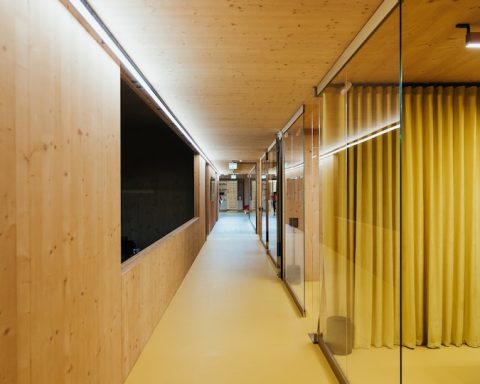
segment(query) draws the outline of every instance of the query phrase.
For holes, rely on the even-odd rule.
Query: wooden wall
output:
[[[18,383],[80,383],[121,382],[121,348],[120,253],[119,213],[120,195],[119,140],[120,118],[120,72],[118,67],[102,49],[74,19],[58,0],[17,1],[16,68],[16,168],[18,315]]]
[[[0,247],[1,251],[0,262],[0,384],[16,383],[16,339],[17,335],[16,312],[16,212],[15,136],[15,62],[14,51],[15,24],[11,16],[14,12],[14,2],[1,1],[0,6]]]
[[[219,204],[218,189],[219,177],[212,167],[207,164],[206,168],[205,183],[206,224],[208,234],[213,228],[215,224],[218,219],[218,202]],[[214,179],[213,190],[212,192],[211,179]]]
[[[122,269],[122,368],[123,379],[126,379],[155,328],[183,280],[203,244],[202,233],[203,222],[201,218],[194,218],[166,236],[123,264]]]
[[[205,241],[206,231],[206,212],[205,208],[206,178],[206,163],[198,154],[194,159],[195,167],[195,207],[196,217],[150,246],[122,265],[122,365],[123,379],[126,379],[171,300],[179,287]]]
[[[205,161],[197,156],[195,160],[195,197],[197,217],[155,244],[122,270],[120,262],[120,68],[58,0],[19,1],[0,1],[0,245],[2,252],[0,259],[0,384],[101,383],[122,383],[205,240]]]

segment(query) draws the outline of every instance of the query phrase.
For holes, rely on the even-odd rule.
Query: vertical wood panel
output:
[[[207,185],[206,180],[210,175],[204,159],[197,155],[194,158],[194,205],[196,217],[170,233],[123,264],[122,270],[122,375],[125,380],[182,282],[205,241],[207,225],[206,214]]]
[[[218,177],[215,171],[211,167],[207,165],[207,169],[205,183],[205,196],[206,204],[207,226],[207,234],[212,230],[214,226],[218,219]],[[211,182],[212,178],[214,181],[213,187],[212,189]],[[211,198],[213,194],[213,199]]]
[[[18,223],[19,333],[19,381],[37,383],[63,382],[114,383],[121,381],[120,326],[119,142],[120,124],[120,74],[117,66],[57,0],[46,0],[39,2],[18,1],[17,53],[17,190]]]
[[[206,163],[204,159],[199,156],[197,156],[199,159],[198,169],[199,175],[198,185],[199,197],[199,207],[198,216],[205,222],[206,209],[205,202],[205,195],[206,191],[205,182],[205,174],[206,166],[205,168]],[[200,244],[203,244],[206,238],[206,230],[205,226],[201,226],[200,234],[200,238],[199,249],[201,246]]]
[[[205,170],[205,205],[206,209],[205,212],[205,216],[206,234],[208,235],[211,229],[210,222],[211,224],[211,217],[210,198],[211,194],[210,183],[210,168],[207,163]]]
[[[205,161],[197,156],[195,160],[195,206],[198,217],[155,247],[154,255],[122,275],[120,261],[120,69],[57,0],[0,2],[0,210],[0,243],[3,252],[0,261],[0,383],[120,383],[125,378],[205,241],[206,189]]]
[[[16,384],[16,356],[17,352],[16,343],[17,328],[16,323],[16,219],[15,202],[16,196],[15,153],[15,104],[15,94],[14,19],[10,16],[14,15],[14,2],[1,1],[0,6],[0,247],[1,251],[0,262],[0,384]]]
[[[122,363],[123,379],[126,379],[151,335],[164,313],[198,254],[198,240],[204,232],[204,219],[194,218],[123,264],[122,269]]]

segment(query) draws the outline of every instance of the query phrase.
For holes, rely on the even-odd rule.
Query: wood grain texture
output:
[[[0,247],[1,251],[0,262],[0,384],[16,384],[16,357],[17,353],[16,342],[17,333],[16,304],[16,196],[15,151],[15,61],[14,53],[15,29],[14,20],[10,17],[13,13],[15,8],[13,2],[2,2],[0,4]]]
[[[421,0],[404,0],[402,7],[402,47],[403,81],[419,83],[480,82],[480,74],[478,70],[480,63],[478,50],[465,48],[465,30],[455,28],[456,23],[472,23],[472,31],[480,31],[480,7],[470,0],[443,0],[439,1]],[[347,80],[353,83],[398,83],[400,75],[400,21],[398,8],[384,22],[350,61],[335,82],[342,82]]]
[[[206,213],[207,218],[206,223],[206,227],[209,233],[213,228],[218,219],[218,176],[213,168],[207,165],[206,172],[205,187]]]
[[[381,0],[308,0],[300,2],[217,0],[148,1],[144,0],[91,0],[90,2],[97,12],[210,158],[223,166],[221,160],[240,159],[256,159],[273,140],[276,133],[310,94],[312,88],[323,76],[379,5]]]
[[[0,2],[0,244],[2,251],[0,264],[0,384],[31,383],[121,383],[183,278],[205,240],[205,172],[205,161],[196,156],[196,200],[199,217],[165,238],[122,274],[120,261],[120,68],[58,0]]]
[[[200,241],[203,231],[204,221],[200,218],[194,218],[155,243],[122,265],[122,373],[125,380],[180,285],[204,242]]]
[[[206,182],[207,167],[204,160],[197,154],[194,159],[195,205],[196,217],[145,249],[122,265],[122,375],[125,380],[174,295],[179,287],[205,241],[206,233]]]
[[[120,75],[118,67],[57,0],[48,0],[40,2],[17,1],[16,72],[16,135],[17,216],[18,324],[18,383],[117,383],[121,381],[121,328],[120,231],[120,157]]]
[[[205,177],[206,171],[206,163],[204,159],[199,155],[195,155],[194,161],[194,165],[195,195],[195,202],[196,210],[195,208],[196,217],[199,217],[205,224],[206,207],[206,203],[205,199],[206,189]],[[207,231],[205,225],[200,225],[200,231],[199,236],[197,240],[201,242],[202,245],[205,240]]]

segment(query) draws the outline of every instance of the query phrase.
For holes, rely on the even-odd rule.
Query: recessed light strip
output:
[[[337,153],[347,150],[347,149],[365,142],[400,128],[400,124],[398,123],[392,126],[388,126],[381,130],[373,134],[356,139],[346,144],[331,150],[325,153],[321,153],[319,157],[319,161],[332,156]]]
[[[185,138],[212,167],[218,174],[219,172],[211,160],[206,155],[158,94],[153,87],[126,52],[86,0],[68,0],[69,4],[74,8],[83,19],[87,23],[119,61],[122,66],[143,89],[153,101],[158,106],[168,119],[170,119],[177,129]]]

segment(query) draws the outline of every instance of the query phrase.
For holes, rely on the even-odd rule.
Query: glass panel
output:
[[[465,1],[453,2],[447,1],[405,0],[403,7],[403,54],[404,58],[402,172],[403,193],[402,198],[403,326],[403,383],[480,383],[480,324],[480,190],[480,50],[465,48],[466,29],[455,29],[456,23],[473,22],[472,32],[479,32],[480,10],[478,2]]]
[[[305,265],[304,242],[304,230],[305,226],[304,213],[304,146],[303,115],[295,122],[283,136],[284,178],[283,201],[284,245],[284,254],[285,268],[284,270],[285,280],[299,305],[304,311],[305,307]]]
[[[250,185],[250,189],[249,210],[249,217],[251,222],[255,229],[256,229],[257,212],[256,199],[256,183],[257,167],[255,166],[253,171],[249,174],[248,178]]]
[[[276,215],[277,211],[277,149],[275,144],[272,149],[268,153],[268,173],[267,177],[268,185],[268,211],[267,209],[268,217],[268,231],[269,235],[268,239],[269,247],[269,253],[275,263],[277,263],[277,219]]]
[[[351,354],[351,333],[348,328],[351,323],[351,298],[349,301],[349,275],[352,268],[347,253],[347,157],[346,150],[338,150],[346,147],[347,138],[346,129],[346,99],[344,90],[345,80],[345,73],[341,72],[323,92],[320,98],[320,113],[321,117],[319,143],[320,213],[320,261],[321,265],[320,288],[320,304],[319,329],[320,337],[343,371],[348,376],[347,354]]]
[[[306,105],[303,119],[304,123],[305,169],[305,227],[308,232],[305,233],[305,308],[309,331],[316,331],[318,325],[320,297],[320,283],[321,269],[319,243],[320,230],[318,221],[320,204],[318,197],[320,184],[319,179],[318,155],[319,151],[319,130],[321,97],[313,102]]]
[[[228,195],[227,180],[220,180],[219,183],[219,210],[222,211],[226,211],[228,208]]]
[[[321,248],[323,268],[320,321],[319,325],[323,340],[339,364],[350,383],[394,383],[400,381],[400,140],[400,80],[399,9],[396,9],[384,22],[361,48],[323,93],[321,98],[322,118],[319,155],[321,188],[320,201]]]
[[[261,180],[261,203],[262,201],[261,210],[261,230],[262,232],[261,237],[262,241],[266,247],[268,247],[267,240],[267,185],[267,175],[268,167],[267,162],[265,157],[263,157],[261,163],[261,173],[262,171]]]

